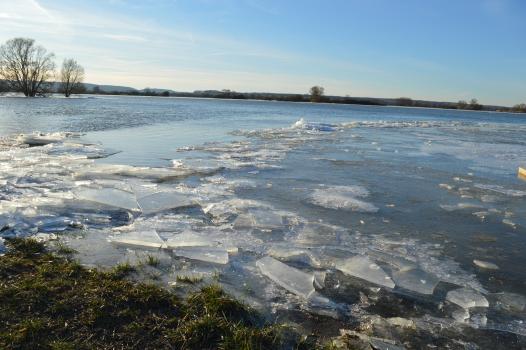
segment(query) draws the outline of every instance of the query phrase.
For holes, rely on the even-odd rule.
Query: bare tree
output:
[[[324,88],[320,86],[312,86],[310,90],[310,98],[311,102],[319,102],[321,101],[324,94]]]
[[[22,92],[27,97],[32,97],[47,92],[50,86],[48,82],[54,75],[55,65],[53,61],[54,53],[48,53],[46,49],[39,45],[36,45],[34,39],[22,38],[15,38],[8,41],[0,47],[0,77],[5,80],[12,90]]]
[[[78,64],[76,60],[72,59],[65,59],[63,62],[60,75],[60,90],[67,98],[73,93],[78,93],[83,91],[84,68]]]

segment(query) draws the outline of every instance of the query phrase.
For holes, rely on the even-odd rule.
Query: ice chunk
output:
[[[138,203],[140,208],[144,214],[150,214],[171,209],[192,206],[196,203],[186,196],[180,194],[175,192],[156,192],[156,193],[142,197],[138,199]]]
[[[390,288],[394,288],[395,284],[393,281],[382,268],[370,260],[367,256],[358,255],[336,263],[336,268],[344,273],[367,281],[379,285]]]
[[[328,188],[315,189],[310,198],[310,202],[316,205],[331,209],[342,209],[363,212],[368,212],[373,213],[378,211],[378,208],[372,204],[359,199],[356,197],[366,197],[368,194],[368,190],[360,186],[333,186]]]
[[[495,270],[500,268],[495,264],[490,262],[474,259],[473,262],[475,265],[481,268],[486,269]]]
[[[463,308],[467,309],[475,307],[488,307],[489,303],[487,299],[481,294],[471,289],[465,288],[461,288],[455,290],[449,291],[446,296],[446,300],[450,302],[458,305]]]
[[[174,249],[174,254],[178,256],[184,257],[189,259],[196,260],[213,263],[222,264],[227,264],[229,260],[228,250],[223,248],[211,247],[182,247]]]
[[[129,192],[116,189],[112,188],[107,188],[95,189],[88,188],[79,190],[75,193],[76,197],[83,200],[99,203],[105,205],[121,208],[128,210],[138,210],[138,205],[134,194]]]
[[[185,231],[170,238],[165,242],[168,248],[188,247],[211,246],[213,246],[217,244],[210,240],[196,234],[190,231]]]
[[[475,184],[474,186],[477,188],[494,192],[502,194],[513,197],[521,197],[526,196],[526,191],[511,189],[507,189],[499,185],[483,184]]]
[[[519,294],[503,292],[495,295],[498,301],[498,305],[503,308],[509,311],[522,312],[526,311],[526,297]]]
[[[336,244],[340,241],[340,237],[343,231],[343,230],[338,228],[334,226],[318,223],[308,223],[301,228],[298,233],[296,238],[296,242],[302,244],[307,245],[311,245],[315,244],[324,245]]]
[[[300,129],[316,131],[328,132],[332,132],[337,130],[335,125],[326,123],[322,123],[306,122],[302,117],[301,119],[297,121],[293,124],[291,128],[294,129]]]
[[[315,292],[314,283],[315,278],[313,274],[310,274],[289,266],[271,257],[267,256],[257,261],[256,264],[263,274],[288,291],[307,299]]]
[[[402,288],[422,294],[432,294],[435,288],[439,281],[437,277],[424,271],[420,269],[411,269],[413,270],[393,272],[393,279],[397,286]]]
[[[313,254],[313,252],[307,249],[300,249],[292,247],[288,247],[279,245],[276,245],[269,249],[268,254],[273,257],[283,261],[288,261],[297,262],[309,265],[315,267],[320,267],[321,263],[320,259]]]
[[[377,260],[381,261],[394,267],[401,272],[406,271],[417,268],[417,264],[414,262],[404,258],[387,253],[378,251],[372,251],[370,254]]]
[[[270,210],[258,209],[250,209],[247,214],[242,214],[237,217],[234,223],[234,227],[237,229],[248,229],[255,228],[263,230],[270,230],[277,229],[283,226],[283,218],[281,215]]]
[[[6,250],[4,241],[5,241],[1,236],[0,238],[0,255],[4,253],[5,251]]]
[[[155,230],[149,231],[134,231],[120,234],[115,236],[110,239],[112,243],[123,245],[139,247],[150,248],[160,248],[164,246],[164,242]]]

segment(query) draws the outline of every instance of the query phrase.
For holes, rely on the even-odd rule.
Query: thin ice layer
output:
[[[213,246],[217,244],[211,240],[196,234],[190,231],[186,231],[175,235],[167,240],[166,244],[168,248],[188,247]]]
[[[138,247],[149,248],[160,248],[164,246],[164,242],[155,230],[149,231],[135,231],[123,233],[115,236],[110,239],[113,243],[122,245]]]
[[[186,196],[180,194],[175,192],[158,192],[153,194],[142,197],[138,199],[138,203],[140,208],[144,214],[150,214],[167,210],[172,209],[191,206],[196,204]]]
[[[475,307],[488,307],[489,303],[487,299],[481,294],[471,289],[465,288],[461,288],[455,290],[449,291],[446,296],[446,300],[450,302],[458,305],[463,308],[467,309]]]
[[[211,247],[182,247],[174,249],[174,254],[178,256],[184,257],[189,259],[212,263],[221,264],[227,264],[229,260],[228,250],[223,248]]]
[[[124,191],[112,188],[106,188],[96,189],[87,188],[77,191],[76,194],[77,198],[84,200],[124,209],[129,210],[138,210],[138,205],[134,194],[129,192]]]
[[[420,269],[411,269],[413,270],[402,271],[398,271],[393,273],[393,280],[397,286],[408,290],[422,294],[426,294],[428,295],[433,294],[435,287],[439,283],[439,279],[435,276],[424,271]]]
[[[289,266],[271,257],[267,256],[257,261],[256,264],[262,273],[276,283],[287,290],[297,295],[307,299],[315,292],[314,285],[314,275],[299,270]]]
[[[378,285],[390,288],[394,288],[395,284],[393,281],[382,268],[370,260],[367,256],[358,255],[336,263],[336,268],[344,273],[367,281]]]

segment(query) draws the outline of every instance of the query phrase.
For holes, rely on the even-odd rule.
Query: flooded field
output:
[[[340,329],[366,329],[378,349],[427,347],[512,349],[526,346],[526,181],[517,177],[518,167],[526,164],[526,118],[514,114],[316,104],[160,98],[98,97],[67,100],[0,98],[0,237],[33,236],[45,241],[62,242],[78,251],[77,258],[87,266],[108,267],[127,262],[139,266],[136,278],[155,282],[183,294],[208,283],[218,283],[224,290],[260,311],[271,321],[293,324],[303,333],[317,332],[329,337],[338,335]]]

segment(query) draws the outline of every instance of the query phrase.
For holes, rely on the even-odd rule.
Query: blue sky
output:
[[[240,91],[263,91],[305,93],[314,84],[323,85],[328,94],[357,96],[396,97],[405,96],[416,98],[453,101],[475,97],[483,103],[510,105],[526,101],[526,0],[344,0],[311,1],[279,0],[109,0],[76,1],[54,0],[0,0],[0,42],[18,36],[32,37],[57,55],[57,62],[66,57],[75,57],[86,68],[86,81],[101,84],[127,85],[139,88],[156,87],[185,91],[204,89],[230,89]]]

